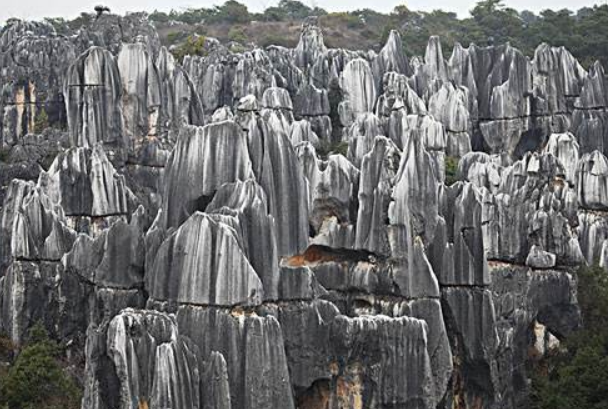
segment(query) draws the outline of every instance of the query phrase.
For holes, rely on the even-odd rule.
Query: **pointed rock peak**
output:
[[[411,75],[411,68],[407,57],[404,52],[401,38],[399,32],[395,30],[391,30],[386,43],[376,58],[376,62],[378,66],[378,74],[380,81],[382,78],[382,74],[393,71],[400,74]]]
[[[308,17],[303,23],[299,41],[294,51],[296,65],[304,70],[313,65],[319,56],[327,53],[327,49],[324,43],[322,30],[318,25],[318,19],[315,17]]]
[[[427,44],[424,60],[427,67],[432,78],[437,78],[441,80],[447,81],[447,72],[446,61],[444,60],[440,38],[437,36],[431,36]]]
[[[166,79],[166,78],[170,77],[175,67],[175,60],[172,54],[168,50],[164,45],[160,50],[156,60],[156,66],[157,66],[162,79]]]

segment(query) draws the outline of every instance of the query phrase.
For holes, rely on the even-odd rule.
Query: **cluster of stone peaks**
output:
[[[526,405],[528,378],[525,364],[542,355],[580,325],[574,268],[586,263],[608,264],[608,98],[603,68],[598,63],[586,71],[567,50],[541,44],[531,59],[509,45],[464,48],[457,44],[447,60],[437,37],[431,37],[424,57],[407,58],[396,30],[379,53],[326,48],[321,30],[312,20],[305,22],[297,48],[272,47],[234,53],[213,39],[206,39],[204,56],[188,56],[176,62],[143,14],[102,15],[87,27],[59,36],[50,25],[12,20],[0,35],[0,144],[10,160],[0,163],[0,330],[20,344],[33,324],[41,321],[56,339],[67,345],[71,360],[83,362],[84,409],[351,409],[518,408]],[[446,186],[446,167],[458,160],[457,182]]]

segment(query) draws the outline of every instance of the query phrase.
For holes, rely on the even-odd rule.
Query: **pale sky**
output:
[[[92,11],[95,5],[102,4],[111,8],[112,12],[122,14],[128,11],[152,11],[156,9],[164,11],[175,9],[210,7],[216,4],[222,4],[224,0],[1,0],[0,5],[0,23],[11,17],[15,17],[23,19],[39,19],[43,17],[59,17],[72,18],[78,15],[83,11]],[[388,0],[378,0],[371,2],[367,0],[301,0],[304,4],[317,5],[329,11],[346,11],[364,8],[370,8],[383,12],[387,12],[393,9],[396,5],[405,4],[412,10],[430,11],[434,9],[439,9],[456,12],[461,17],[465,17],[476,2],[475,0],[412,0],[408,1]],[[595,4],[604,4],[608,0],[503,0],[507,6],[520,10],[526,9],[536,12],[548,8],[555,10],[565,8],[574,10]],[[277,4],[279,0],[239,0],[249,7],[250,11],[260,11],[269,6]]]

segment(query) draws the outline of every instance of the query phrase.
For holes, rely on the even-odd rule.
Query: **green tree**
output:
[[[41,108],[35,117],[34,124],[34,133],[38,134],[42,133],[45,129],[49,127],[49,119],[45,109]]]
[[[76,409],[80,407],[80,391],[73,379],[65,373],[59,362],[59,356],[60,350],[56,344],[48,338],[48,334],[40,324],[36,324],[30,331],[29,342],[18,355],[15,361],[9,368],[8,372],[0,381],[0,405],[5,405],[9,409],[32,409],[36,408],[57,409]]]
[[[519,46],[523,27],[523,22],[516,10],[504,6],[501,0],[485,0],[477,3],[475,7],[470,12],[473,20],[478,26],[484,37],[476,40],[481,43],[488,41],[492,41],[496,44],[511,42],[512,45]]]
[[[247,6],[234,0],[228,0],[221,6],[216,6],[215,11],[213,18],[215,20],[220,20],[223,22],[234,24],[239,24],[247,23],[251,21],[251,16],[249,13]]]
[[[608,408],[608,272],[597,266],[583,266],[578,271],[578,298],[585,328],[567,338],[561,351],[546,358],[537,365],[533,378],[531,394],[531,409],[599,409]]]
[[[172,53],[176,60],[181,62],[186,55],[197,55],[202,56],[206,55],[205,44],[205,37],[197,35],[189,35],[186,39],[184,43],[172,49]]]
[[[238,42],[239,43],[244,44],[248,42],[248,38],[243,29],[243,27],[238,26],[234,26],[232,27],[231,27],[228,33],[228,38],[232,41]]]
[[[446,156],[445,161],[445,185],[449,186],[458,181],[458,167],[459,159],[451,156]]]

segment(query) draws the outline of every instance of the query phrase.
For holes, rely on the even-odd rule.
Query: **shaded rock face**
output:
[[[327,48],[315,18],[306,19],[296,49],[274,46],[234,53],[211,37],[204,40],[204,54],[175,61],[143,14],[104,15],[77,31],[59,37],[48,24],[11,21],[0,33],[1,147],[10,149],[0,163],[0,329],[19,344],[31,326],[40,320],[73,357],[85,357],[83,408],[261,408],[526,408],[529,350],[545,351],[580,325],[573,270],[583,262],[608,265],[608,201],[605,114],[608,101],[601,65],[585,71],[567,50],[541,44],[530,59],[510,45],[455,47],[447,60],[438,37],[430,37],[424,58],[405,56],[399,32],[392,31],[379,53]],[[38,130],[44,107],[51,129]]]
[[[2,91],[0,98],[0,145],[4,148],[17,144],[26,134],[35,132],[36,120],[46,115],[49,123],[54,125],[64,123],[66,119],[66,113],[63,102],[62,91],[62,83],[65,70],[75,58],[75,47],[67,38],[58,35],[50,24],[11,20],[3,30],[0,37],[0,65],[3,69],[0,75],[0,87]]]
[[[99,367],[95,373],[92,367],[87,368],[97,379],[88,379],[84,402],[96,408],[114,407],[127,408],[180,406],[179,407],[200,407],[202,397],[200,392],[201,382],[205,381],[204,370],[204,363],[199,360],[197,347],[190,340],[179,333],[174,316],[152,311],[125,309],[113,318],[104,330],[104,336],[100,336],[99,342],[103,344],[104,354],[97,358]],[[113,384],[118,388],[117,395],[108,394],[108,386]]]

